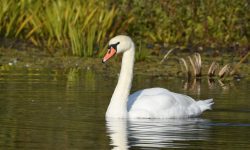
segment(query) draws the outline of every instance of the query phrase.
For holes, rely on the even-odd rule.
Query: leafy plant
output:
[[[241,47],[249,47],[250,27],[250,12],[248,0],[233,0],[229,1],[223,0],[210,1],[198,0],[194,1],[186,0],[179,1],[163,0],[147,0],[147,3],[143,0],[133,0],[129,1],[123,0],[97,0],[85,1],[77,0],[73,1],[65,0],[46,0],[42,1],[28,0],[0,0],[0,37],[7,38],[19,39],[32,42],[34,45],[47,48],[52,54],[59,50],[69,50],[69,53],[76,56],[86,56],[90,57],[103,55],[103,51],[107,46],[108,39],[118,34],[126,34],[131,35],[138,46],[142,47],[137,54],[137,59],[143,60],[150,52],[144,48],[149,43],[153,43],[170,45],[170,47],[181,46],[187,47],[192,46],[215,47],[230,47],[237,44]]]
[[[105,3],[97,1],[72,1],[56,0],[54,1],[50,0],[40,1],[24,0],[20,1],[14,0],[1,0],[0,13],[0,35],[3,36],[12,38],[12,37],[31,41],[35,45],[48,47],[49,49],[62,48],[70,49],[72,54],[76,56],[92,56],[104,49],[106,45],[107,38],[114,34],[120,30],[127,28],[127,25],[133,21],[132,16],[125,18],[123,22],[118,22],[119,18],[117,18],[119,14],[117,8],[113,6],[109,6]]]

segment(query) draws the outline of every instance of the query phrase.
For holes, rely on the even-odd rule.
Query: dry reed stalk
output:
[[[202,66],[201,57],[199,53],[195,53],[193,56],[193,58],[189,56],[188,57],[188,58],[193,69],[193,75],[197,77],[200,77],[202,74],[201,70]]]
[[[247,59],[250,53],[249,51],[235,66],[230,73],[230,75],[236,74],[235,73],[238,69],[242,63],[243,62]]]
[[[185,59],[183,58],[178,59],[181,60],[179,61],[183,63],[179,63],[184,65],[184,70],[182,66],[181,64],[181,67],[183,72],[185,72],[187,77],[190,78],[191,77],[191,73],[188,67],[188,65]]]
[[[222,68],[219,72],[218,75],[220,78],[226,77],[224,76],[229,73],[230,67],[230,66],[231,65],[227,64],[223,67]]]
[[[202,72],[201,73],[202,66],[201,55],[199,53],[195,53],[194,56],[194,61],[195,59],[194,63],[195,61],[196,72],[196,76],[201,76]]]
[[[196,76],[197,72],[196,71],[195,65],[193,60],[189,55],[188,58],[192,67],[193,71],[193,75]]]
[[[167,59],[169,55],[174,49],[170,49],[167,53],[168,54],[165,54],[163,58],[160,62],[161,65],[166,59]]]
[[[215,73],[219,66],[219,64],[218,63],[214,61],[214,63],[213,61],[209,68],[208,73],[209,78],[210,77],[215,76]]]

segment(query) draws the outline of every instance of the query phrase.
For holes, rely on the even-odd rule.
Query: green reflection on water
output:
[[[106,130],[104,115],[117,80],[117,76],[110,76],[98,73],[90,69],[82,70],[78,68],[73,68],[67,71],[56,71],[52,70],[44,71],[24,71],[0,72],[0,148],[5,149],[69,149],[111,149],[111,140],[108,136],[109,134]],[[173,141],[172,145],[178,143],[186,145],[186,148],[207,148],[227,149],[250,148],[249,134],[250,122],[250,105],[249,103],[250,81],[246,80],[226,82],[222,84],[216,80],[213,82],[204,79],[187,82],[181,79],[175,78],[148,76],[135,76],[132,89],[134,91],[144,88],[160,86],[176,92],[187,94],[197,99],[215,98],[214,110],[203,113],[202,118],[207,119],[208,123],[204,124],[210,128],[205,130],[209,137],[203,140],[191,141],[187,140],[181,141]],[[128,143],[132,149],[133,143],[137,143],[135,139],[128,137],[130,141]]]

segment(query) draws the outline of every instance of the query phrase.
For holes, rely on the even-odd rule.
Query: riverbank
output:
[[[85,69],[92,70],[99,73],[103,73],[111,75],[118,75],[120,67],[121,55],[119,55],[115,58],[104,64],[101,62],[101,58],[93,57],[85,57],[65,56],[59,53],[53,56],[48,53],[48,52],[40,50],[36,48],[31,48],[27,49],[23,48],[6,48],[1,47],[0,50],[0,71],[13,70],[17,69],[28,70],[69,70],[72,68]],[[144,61],[136,61],[134,71],[136,75],[149,75],[156,76],[179,77],[185,77],[185,72],[183,72],[182,66],[179,60],[181,58],[185,58],[188,62],[188,56],[193,56],[189,53],[181,52],[172,52],[164,62],[160,63],[164,56],[164,54],[154,55],[148,55]],[[202,76],[207,76],[208,69],[213,61],[217,61],[221,69],[224,65],[229,64],[232,68],[243,59],[239,56],[234,56],[234,53],[225,53],[215,57],[215,54],[210,54],[206,52],[201,52],[202,66]],[[245,78],[250,79],[250,66],[247,58],[243,63],[242,62],[237,70],[236,70],[234,75],[228,76],[229,79],[238,78]]]
[[[54,55],[56,49],[69,55],[89,57],[99,57],[107,47],[108,40],[116,35],[123,34],[130,35],[137,46],[141,48],[140,55],[146,55],[147,52],[145,48],[149,47],[157,43],[163,45],[169,49],[173,47],[179,46],[190,47],[188,46],[205,47],[228,47],[249,48],[250,25],[249,20],[249,1],[245,0],[236,0],[226,1],[222,0],[212,1],[167,1],[161,0],[156,3],[155,0],[148,0],[147,3],[141,0],[123,1],[125,0],[109,0],[87,1],[78,0],[74,1],[56,0],[36,1],[24,0],[20,1],[12,0],[2,0],[0,8],[0,42],[2,39],[13,39],[28,42],[37,47],[42,47]]]

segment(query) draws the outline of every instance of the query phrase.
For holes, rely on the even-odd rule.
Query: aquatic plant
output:
[[[180,60],[179,58],[180,64],[184,64],[182,65],[181,66],[182,71],[185,73],[187,78],[189,78],[193,75],[190,74],[192,74],[188,66],[189,66],[187,62],[184,58],[180,58]]]
[[[192,57],[188,56],[189,63],[183,58],[179,58],[179,61],[181,65],[182,70],[186,75],[189,79],[192,76],[196,77],[200,77],[202,74],[201,69],[202,71],[202,64],[201,57],[199,53],[194,53]],[[192,72],[191,70],[190,68],[192,68]],[[190,67],[187,66],[192,66]],[[186,69],[183,69],[184,68]]]
[[[217,62],[213,61],[210,66],[208,72],[208,76],[211,77],[215,76],[216,70],[218,69],[219,65]]]
[[[187,78],[195,77],[193,78],[201,77],[202,75],[202,63],[201,56],[199,53],[195,53],[191,56],[188,56],[189,63],[183,58],[178,58],[179,62],[180,66],[181,64],[181,68],[182,72],[186,75]],[[216,77],[223,78],[227,76],[232,76],[236,74],[236,69],[238,72],[239,66],[240,68],[241,63],[247,59],[250,53],[249,52],[235,65],[233,65],[229,63],[225,64],[224,66],[220,68],[220,66],[218,62],[214,61],[211,64],[208,68],[207,70],[208,70],[206,75],[211,78],[212,77]],[[190,68],[191,68],[193,69],[191,70]],[[192,66],[190,67],[188,66]]]
[[[166,59],[167,61],[168,56],[172,53],[174,49],[170,49],[164,56],[162,60],[160,62],[161,65]]]
[[[202,67],[202,63],[200,54],[199,53],[195,53],[193,56],[193,57],[192,59],[189,55],[188,58],[189,60],[193,70],[193,75],[197,77],[200,77],[202,75],[201,71]]]
[[[242,63],[246,60],[247,60],[248,56],[249,58],[250,52],[246,52],[248,53],[244,55],[246,56],[243,56],[240,60],[234,67],[231,71],[230,74],[231,75],[235,74],[238,70]]]
[[[221,79],[222,78],[228,74],[230,70],[230,68],[231,68],[229,64],[225,64],[227,65],[224,65],[218,73],[218,75]]]
[[[229,64],[224,65],[218,72],[218,77],[221,78],[225,77],[226,76],[231,76],[237,73],[239,68],[243,62],[247,59],[250,53],[248,52],[245,56],[241,58],[239,62],[235,65],[233,66]],[[209,77],[213,77],[216,76],[216,72],[219,68],[219,63],[218,63],[214,61],[210,66],[208,71],[208,75]]]

